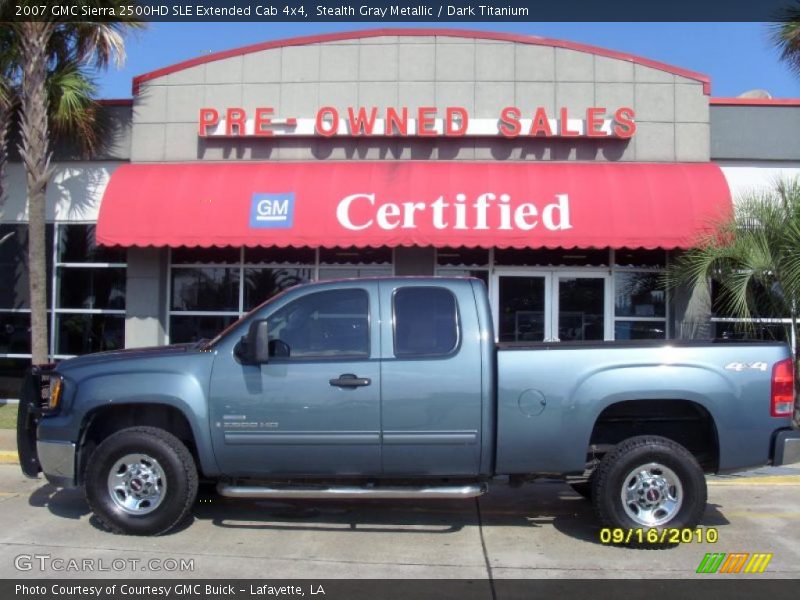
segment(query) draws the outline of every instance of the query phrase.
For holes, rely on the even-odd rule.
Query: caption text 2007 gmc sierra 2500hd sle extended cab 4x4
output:
[[[707,497],[704,473],[729,472],[767,464],[777,465],[800,461],[800,432],[790,428],[794,399],[793,367],[786,345],[766,343],[635,342],[496,344],[486,289],[479,279],[380,278],[313,283],[292,288],[264,303],[210,342],[88,355],[33,369],[24,386],[17,431],[22,470],[31,477],[42,471],[55,486],[85,486],[87,501],[98,518],[113,531],[137,535],[166,533],[187,515],[195,500],[199,478],[215,481],[221,496],[251,498],[465,498],[483,494],[492,478],[504,475],[514,485],[540,476],[579,477],[574,487],[593,501],[600,521],[613,528],[693,528],[703,517]]]

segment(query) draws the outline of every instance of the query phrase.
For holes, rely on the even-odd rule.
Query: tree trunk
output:
[[[5,102],[0,99],[0,215],[2,215],[2,211],[6,198],[4,185],[5,173],[8,157],[7,148],[8,150],[8,136],[10,127],[11,115],[11,107]]]
[[[48,342],[46,246],[45,240],[46,220],[46,207],[45,202],[46,186],[51,174],[48,126],[46,79],[47,75],[47,48],[54,24],[43,22],[26,22],[19,24],[23,69],[21,97],[21,140],[20,153],[26,169],[29,224],[28,250],[31,314],[31,340],[32,360],[34,364],[48,362]]]

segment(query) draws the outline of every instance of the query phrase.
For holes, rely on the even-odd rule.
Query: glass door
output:
[[[496,335],[499,342],[538,342],[549,340],[552,336],[550,312],[552,278],[548,272],[505,272],[499,271],[495,273],[492,297],[492,305],[494,309]]]
[[[613,339],[611,305],[611,278],[606,271],[596,270],[587,271],[531,270],[498,270],[494,273],[491,298],[495,321],[495,329],[498,342],[586,341]]]
[[[609,325],[610,321],[608,297],[610,297],[610,276],[604,273],[591,274],[578,272],[568,273],[555,271],[553,275],[552,314],[552,328],[558,341],[599,341],[613,338]]]

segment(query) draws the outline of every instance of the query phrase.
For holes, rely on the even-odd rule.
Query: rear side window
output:
[[[458,311],[455,297],[449,290],[435,287],[403,287],[396,291],[394,297],[394,320],[395,330],[394,349],[396,357],[427,357],[448,355],[454,351],[458,343]]]

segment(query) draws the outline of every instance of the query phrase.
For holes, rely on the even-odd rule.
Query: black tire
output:
[[[92,511],[105,527],[114,533],[134,535],[160,535],[169,531],[185,518],[194,504],[198,488],[198,475],[194,459],[184,444],[169,432],[158,428],[141,426],[124,429],[109,436],[97,447],[86,470],[85,488],[87,501]],[[111,471],[120,459],[133,454],[142,454],[155,460],[163,477],[158,480],[165,486],[160,502],[146,514],[132,514],[124,510],[113,497],[108,482]]]
[[[620,528],[624,530],[636,530],[686,528],[696,528],[704,513],[707,500],[707,488],[703,471],[694,456],[682,446],[666,438],[658,436],[638,436],[623,441],[604,457],[594,474],[592,492],[593,502],[596,513],[603,526],[610,528]],[[665,521],[652,525],[637,521],[627,511],[622,498],[623,486],[633,483],[636,479],[626,480],[637,467],[655,463],[667,468],[678,480],[682,489],[680,505],[670,517],[670,510],[665,510],[659,518]],[[642,543],[643,547],[659,547],[667,544]],[[630,545],[638,545],[638,536],[633,534]],[[639,507],[633,502],[630,510],[633,514]],[[655,510],[653,514],[658,516],[659,511]]]

